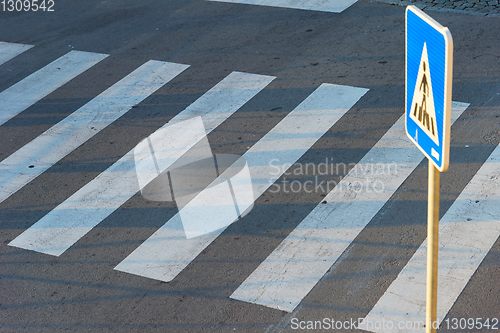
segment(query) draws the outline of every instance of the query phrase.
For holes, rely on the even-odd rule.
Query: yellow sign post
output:
[[[440,185],[440,172],[430,160],[429,163],[428,196],[427,240],[427,279],[426,302],[426,333],[432,333],[436,331],[438,325],[437,314],[437,303],[438,263],[439,219],[439,207]]]

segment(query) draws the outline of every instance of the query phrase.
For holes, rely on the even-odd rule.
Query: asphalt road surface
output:
[[[279,7],[205,0],[153,0],[45,1],[43,9],[39,0],[37,11],[30,2],[5,1],[0,16],[0,332],[252,332],[327,331],[423,332],[418,323],[425,314],[425,252],[427,208],[427,162],[404,134],[405,76],[405,7],[365,0],[321,2],[279,1]],[[441,175],[441,239],[438,308],[440,332],[494,332],[500,328],[500,265],[500,166],[500,60],[499,17],[470,16],[462,13],[429,12],[432,17],[450,29],[454,43],[453,104],[450,169]],[[179,208],[180,199],[155,201],[142,196],[138,182],[139,167],[134,164],[134,148],[147,141],[155,155],[167,146],[173,161],[185,155],[196,140],[198,124],[208,140],[210,155],[231,154],[243,156],[252,186],[239,188],[233,179],[199,191],[207,199],[204,211],[192,218],[187,207]],[[209,230],[195,223],[204,219],[221,224]],[[200,235],[187,238],[191,221]],[[155,171],[165,171],[160,158]]]

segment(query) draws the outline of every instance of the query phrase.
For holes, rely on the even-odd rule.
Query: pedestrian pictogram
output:
[[[411,110],[410,116],[421,129],[439,146],[437,125],[431,77],[430,74],[426,43],[424,43],[418,74],[410,110]]]

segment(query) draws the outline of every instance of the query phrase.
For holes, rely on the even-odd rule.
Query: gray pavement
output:
[[[411,5],[415,5],[421,9],[426,10],[449,12],[456,12],[474,15],[496,17],[500,16],[500,0],[460,0],[456,1],[436,0],[376,0],[381,2],[404,6]]]
[[[364,96],[301,157],[291,171],[307,165],[334,164],[340,166],[358,164],[404,114],[404,66],[405,62],[404,7],[370,0],[360,0],[341,13],[333,13],[196,0],[101,0],[97,1],[56,1],[54,12],[0,12],[0,41],[34,46],[0,66],[0,92],[5,90],[72,50],[99,53],[110,56],[0,126],[0,159],[7,158],[150,60],[187,64],[191,66],[0,204],[0,332],[301,332],[292,323],[333,319],[342,322],[367,316],[426,238],[427,163],[423,161],[401,185],[292,313],[229,298],[244,282],[326,196],[320,187],[311,193],[305,185],[317,175],[290,173],[280,178],[274,185],[305,184],[301,191],[267,191],[256,201],[251,213],[231,225],[169,283],[113,269],[178,212],[173,203],[147,201],[138,192],[59,257],[7,245],[92,181],[148,136],[189,107],[232,72],[274,76],[275,80],[207,136],[214,154],[245,154],[323,83],[370,89]],[[500,42],[497,17],[466,15],[461,12],[431,12],[431,16],[452,31],[454,46],[453,100],[471,104],[453,126],[451,134],[450,169],[441,176],[441,215],[445,214],[500,142]],[[445,318],[451,325],[456,318],[498,319],[500,307],[500,238],[494,244]],[[339,182],[348,172],[341,168],[319,178]],[[472,332],[443,325],[439,332]],[[340,332],[367,332],[345,329]]]

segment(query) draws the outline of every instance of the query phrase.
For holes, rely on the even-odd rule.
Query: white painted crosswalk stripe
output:
[[[102,173],[50,212],[15,239],[9,245],[40,252],[56,256],[60,255],[139,191],[134,161],[134,152],[132,150]],[[272,81],[274,77],[252,74],[233,72],[170,121],[165,127],[196,116],[201,116],[207,133],[213,130]],[[183,142],[173,139],[177,136],[173,133],[172,141],[182,146]]]
[[[500,147],[497,147],[442,218],[439,227],[438,291],[437,316],[439,323],[443,320],[468,282],[500,235]],[[411,329],[400,329],[396,324],[400,322],[411,323],[425,323],[427,240],[423,243],[364,320],[364,324],[361,328],[376,332],[417,332],[422,331],[422,326]],[[375,329],[373,323],[391,320],[394,324],[394,329]]]
[[[76,51],[71,51],[66,54],[0,93],[0,125],[4,123],[77,76],[93,66],[109,55],[88,52]]]
[[[367,89],[327,84],[323,84],[318,88],[269,132],[243,155],[249,165],[255,200],[267,190],[282,174],[286,170],[285,165],[294,163],[322,136],[366,93]],[[116,267],[117,270],[163,281],[170,281],[174,278],[204,249],[225,230],[225,227],[206,235],[187,239],[184,233],[179,213],[173,217]],[[281,164],[282,173],[276,171],[276,167]],[[270,163],[274,158],[278,163]],[[224,225],[228,225],[233,221],[228,221]]]
[[[231,298],[292,312],[301,301],[317,283],[348,246],[423,159],[422,154],[407,139],[404,126],[404,117],[401,117],[381,139],[339,183],[325,198],[326,203],[318,204],[311,212],[244,282],[231,296]],[[456,120],[469,104],[453,102],[452,121]],[[367,182],[375,185],[375,181],[384,187],[370,188],[366,186]],[[396,165],[397,173],[390,172]]]
[[[138,104],[165,84],[185,70],[189,66],[185,65],[151,60],[144,64],[70,115],[5,159],[0,164],[0,202],[2,202],[25,185],[34,179],[61,159],[107,126],[130,110],[134,105]]]
[[[349,7],[358,0],[207,0],[210,1],[244,4],[287,8],[297,9],[318,11],[339,13],[343,11]]]
[[[6,62],[27,50],[33,47],[33,45],[31,45],[12,43],[4,42],[0,41],[0,65]]]

